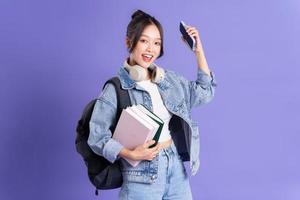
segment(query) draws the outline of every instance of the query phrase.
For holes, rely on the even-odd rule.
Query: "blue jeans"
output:
[[[188,177],[183,164],[178,154],[174,143],[169,147],[161,150],[159,154],[158,171],[158,177],[155,182],[150,184],[146,183],[141,183],[129,181],[124,181],[119,194],[119,199],[122,200],[192,200],[192,195]]]

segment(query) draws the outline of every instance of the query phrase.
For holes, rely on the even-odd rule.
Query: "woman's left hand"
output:
[[[184,27],[186,28],[187,32],[190,36],[195,38],[196,42],[195,48],[194,51],[195,55],[197,60],[198,68],[204,72],[208,75],[210,75],[210,70],[209,70],[207,62],[205,57],[204,52],[201,41],[200,36],[198,31],[195,27],[189,26]]]
[[[194,53],[199,53],[203,52],[203,49],[200,37],[198,30],[194,27],[190,26],[186,26],[187,33],[192,37],[194,37],[196,41],[196,45],[194,51]]]

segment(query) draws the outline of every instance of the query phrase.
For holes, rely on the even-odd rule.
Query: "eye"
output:
[[[161,42],[155,42],[155,45],[160,46],[161,46]]]
[[[148,41],[144,39],[140,39],[140,42],[145,43]]]

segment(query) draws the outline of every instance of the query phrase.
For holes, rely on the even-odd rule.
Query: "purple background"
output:
[[[194,119],[199,122],[201,135],[201,168],[198,174],[191,178],[192,191],[195,199],[216,200],[300,200],[300,162],[299,158],[300,142],[299,114],[300,100],[299,38],[300,32],[300,3],[296,0],[251,0],[245,1],[229,0],[177,1],[82,1],[72,1],[58,0],[46,1],[34,0],[28,1],[0,0],[0,124],[1,128],[0,151],[0,199],[45,199],[49,200],[82,199],[100,199],[94,195],[94,189],[88,181],[83,162],[75,150],[75,127],[84,105],[92,98],[98,95],[104,82],[115,74],[128,54],[125,45],[125,32],[132,12],[139,8],[155,16],[162,23],[165,33],[165,55],[156,63],[181,74],[190,79],[194,79],[196,72],[196,61],[192,53],[181,41],[178,26],[180,20],[197,27],[200,31],[208,63],[217,76],[218,86],[215,98],[210,104],[197,108],[193,112]],[[102,199],[117,199],[118,190],[101,191]]]

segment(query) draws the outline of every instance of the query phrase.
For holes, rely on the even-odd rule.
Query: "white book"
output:
[[[162,120],[155,114],[151,111],[144,107],[144,106],[140,104],[136,106],[138,107],[137,108],[147,115],[148,115],[149,119],[150,118],[157,123],[159,127],[156,132],[153,138],[156,142],[151,146],[149,147],[151,147],[155,146],[158,142],[163,129],[164,123],[164,121]]]
[[[135,148],[139,145],[143,144],[147,141],[152,139],[157,129],[147,120],[142,117],[135,112],[129,107],[127,109],[123,109],[113,135],[113,138],[119,142],[125,147],[131,150]],[[133,166],[137,166],[138,165],[140,161],[130,160],[132,159],[123,158],[129,163]]]
[[[140,105],[135,106],[144,113],[148,115],[161,123],[164,123],[159,117],[151,112],[143,106],[139,104]]]
[[[146,121],[154,127],[153,134],[151,138],[153,138],[155,133],[156,133],[159,127],[159,124],[152,119],[146,114],[145,109],[146,111],[150,112],[147,109],[142,106],[145,110],[139,108],[138,106],[140,105],[135,105],[128,108],[128,109],[132,110],[135,113],[142,119]]]

